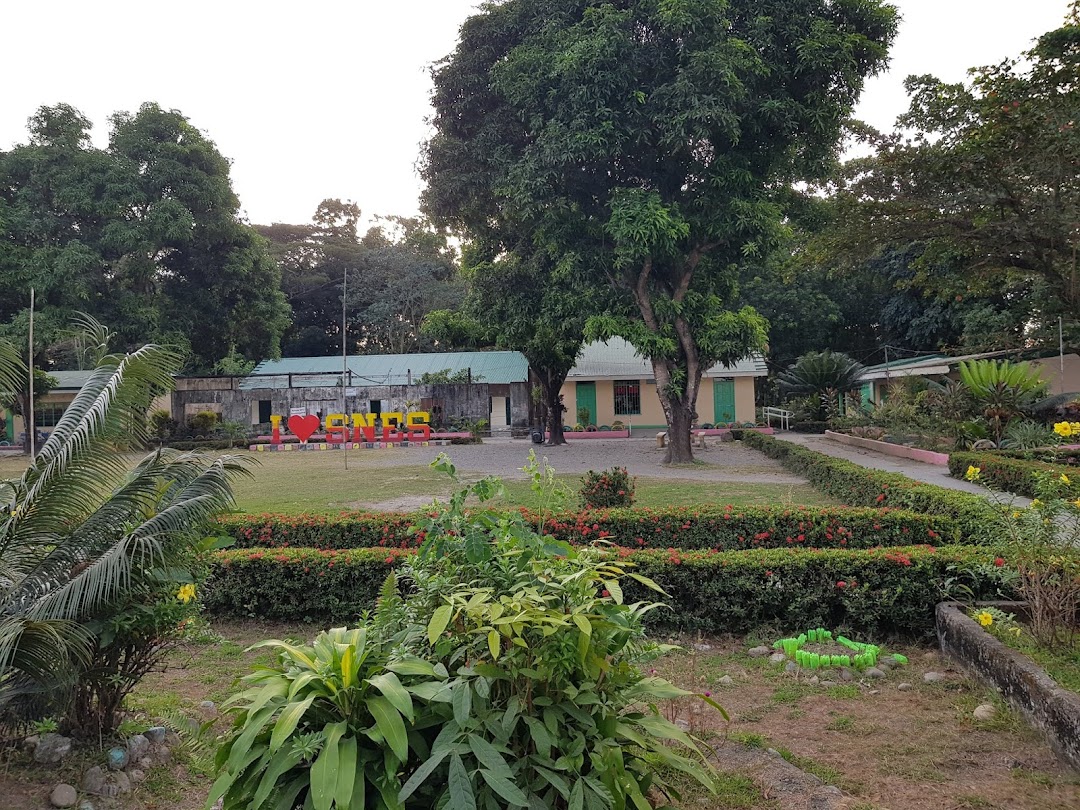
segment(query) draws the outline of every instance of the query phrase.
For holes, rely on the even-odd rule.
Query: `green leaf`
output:
[[[497,660],[501,651],[500,638],[498,631],[492,629],[487,635],[488,646],[493,659]]]
[[[278,780],[287,772],[298,764],[302,758],[301,754],[290,749],[282,749],[273,756],[263,773],[250,805],[250,810],[258,810],[278,786]]]
[[[410,657],[386,664],[384,668],[400,675],[407,675],[437,677],[435,667],[430,663],[422,659]]]
[[[355,794],[355,784],[358,777],[362,784],[364,778],[363,769],[359,767],[358,745],[355,736],[342,737],[339,748],[338,778],[335,794],[335,805],[337,810],[350,810]]]
[[[628,572],[627,575],[636,581],[656,592],[667,596],[670,595],[653,580],[645,576],[632,572]]]
[[[406,728],[401,715],[386,697],[378,696],[366,699],[365,704],[375,720],[375,726],[393,752],[401,762],[406,762],[408,758],[408,744]]]
[[[431,756],[413,773],[402,788],[399,797],[400,801],[405,802],[450,753],[450,747],[445,747],[440,750],[432,752]]]
[[[293,733],[299,722],[316,697],[312,695],[301,701],[288,704],[278,717],[271,736],[269,746],[271,752],[276,752]]]
[[[322,750],[311,767],[311,794],[314,810],[330,810],[336,794],[339,772],[339,741],[347,728],[347,724],[343,721],[326,726],[327,738]]]
[[[506,779],[512,779],[513,777],[511,769],[501,754],[491,743],[474,733],[470,733],[467,738],[469,746],[478,762],[497,776]]]
[[[623,604],[623,592],[620,583],[614,579],[604,580],[604,585],[611,595],[611,596],[617,604]]]
[[[412,722],[414,717],[412,700],[410,694],[403,686],[395,674],[391,672],[385,672],[365,681],[381,692],[399,712]]]
[[[568,806],[568,810],[583,810],[584,798],[584,783],[580,780],[576,780],[571,791]]]
[[[591,636],[592,630],[592,625],[586,616],[579,613],[575,613],[571,615],[573,621],[583,634],[587,636]]]
[[[451,620],[453,609],[451,605],[443,605],[435,610],[427,628],[427,632],[429,643],[433,645],[442,635]]]
[[[455,810],[476,810],[475,798],[472,783],[460,755],[455,753],[451,758],[448,777],[448,783],[450,798],[449,807]]]
[[[471,712],[472,692],[470,684],[466,681],[463,681],[454,688],[452,702],[454,719],[458,725],[464,728]]]
[[[515,806],[524,807],[528,806],[528,799],[520,789],[508,779],[482,767],[480,774],[490,787],[503,799],[510,804]]]
[[[228,770],[235,773],[239,764],[244,760],[256,738],[262,731],[265,724],[276,711],[275,707],[269,706],[262,709],[253,717],[249,714],[243,731],[233,743],[227,764]]]

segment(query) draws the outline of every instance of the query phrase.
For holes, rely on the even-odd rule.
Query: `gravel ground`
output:
[[[553,447],[536,446],[523,439],[485,439],[483,444],[385,450],[367,456],[372,467],[389,467],[428,463],[442,452],[447,453],[460,470],[509,478],[523,477],[520,469],[526,461],[530,449],[535,449],[538,456],[547,458],[550,465],[560,474],[580,474],[590,469],[597,470],[623,465],[634,476],[671,479],[781,484],[805,484],[805,479],[787,472],[780,464],[738,443],[711,442],[706,449],[695,449],[696,464],[669,468],[661,463],[663,452],[656,448],[654,439],[607,439],[570,441],[565,446]]]

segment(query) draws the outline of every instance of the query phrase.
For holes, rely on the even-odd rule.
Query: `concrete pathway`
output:
[[[844,459],[868,468],[903,474],[910,478],[942,487],[980,495],[1000,503],[1012,503],[1025,507],[1030,505],[1030,499],[1005,493],[992,493],[982,486],[949,476],[947,467],[923,462],[890,456],[874,451],[839,443],[821,435],[778,432],[775,437],[833,457]]]

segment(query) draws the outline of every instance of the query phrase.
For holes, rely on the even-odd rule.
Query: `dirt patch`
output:
[[[936,650],[890,646],[889,651],[907,654],[911,662],[878,680],[855,680],[827,688],[811,682],[815,673],[785,674],[782,666],[746,656],[749,645],[739,640],[697,640],[683,645],[689,650],[658,663],[659,673],[690,689],[709,692],[732,716],[727,725],[717,713],[694,710],[689,702],[682,707],[682,719],[703,734],[713,734],[719,743],[776,749],[789,761],[857,799],[856,807],[878,810],[955,810],[959,808],[1011,810],[1044,810],[1048,808],[1080,808],[1080,777],[1061,764],[1047,745],[1016,715],[1007,709],[995,696],[954,669]],[[975,721],[971,711],[985,701],[999,705],[998,718],[985,724]],[[947,675],[941,682],[924,685],[922,675],[931,670]],[[732,686],[722,686],[724,676],[730,676]],[[910,684],[910,689],[898,690],[900,683]]]

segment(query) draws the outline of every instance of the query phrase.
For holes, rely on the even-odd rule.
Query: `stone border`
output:
[[[738,773],[752,779],[764,789],[766,797],[777,800],[782,810],[843,810],[851,805],[840,789],[824,784],[818,777],[807,773],[785,760],[773,749],[752,749],[731,740],[714,750],[713,762],[719,770]]]
[[[874,440],[826,430],[824,434],[827,438],[846,445],[859,447],[888,455],[940,466],[947,466],[949,461],[949,455],[932,451],[882,441]]]
[[[1022,654],[1008,647],[988,633],[976,622],[966,615],[964,605],[942,602],[936,606],[937,629],[941,650],[986,684],[992,686],[1038,730],[1045,736],[1058,755],[1073,768],[1080,769],[1080,695],[1059,686],[1044,670]],[[1023,612],[1025,604],[1013,602],[987,603],[1008,612]]]

